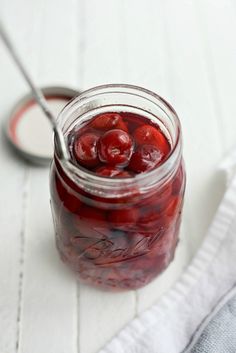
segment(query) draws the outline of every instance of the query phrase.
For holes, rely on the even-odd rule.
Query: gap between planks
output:
[[[26,166],[25,171],[24,184],[22,196],[22,207],[23,211],[22,216],[22,221],[20,235],[20,247],[19,266],[18,287],[18,291],[17,314],[17,323],[16,342],[15,346],[16,348],[16,352],[18,353],[19,352],[20,342],[21,324],[22,306],[22,295],[24,276],[24,269],[25,247],[25,230],[28,211],[29,192],[30,182],[30,167]]]

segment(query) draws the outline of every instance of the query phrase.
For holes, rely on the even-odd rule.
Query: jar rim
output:
[[[121,93],[132,94],[148,100],[155,99],[151,101],[157,105],[159,101],[165,108],[165,112],[174,122],[176,130],[176,137],[170,152],[166,160],[154,169],[150,171],[138,174],[132,177],[120,178],[119,177],[111,178],[97,175],[77,166],[70,161],[65,161],[58,158],[56,150],[55,153],[58,161],[63,168],[64,172],[75,181],[78,178],[85,181],[87,185],[93,186],[94,185],[102,187],[105,185],[114,189],[120,189],[122,185],[125,190],[126,188],[132,184],[137,184],[141,187],[145,187],[148,179],[155,177],[156,182],[161,181],[165,175],[164,171],[179,158],[180,158],[182,149],[182,141],[180,121],[176,112],[172,106],[163,98],[159,95],[150,90],[139,86],[128,84],[102,84],[104,85],[99,85],[84,91],[67,103],[60,113],[57,118],[58,123],[60,124],[60,120],[64,115],[69,114],[69,112],[75,104],[82,103],[88,99],[102,93]],[[141,94],[145,97],[139,95]]]

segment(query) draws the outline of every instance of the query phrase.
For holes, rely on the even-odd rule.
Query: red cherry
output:
[[[151,209],[155,210],[157,214],[165,215],[165,211],[172,199],[172,184],[169,182],[161,188],[154,192],[155,193],[150,193],[146,198],[142,199],[139,203],[140,207],[145,207],[145,209],[151,208]]]
[[[87,167],[91,167],[96,166],[99,162],[97,151],[97,143],[99,139],[99,136],[93,133],[87,133],[85,134],[80,136],[75,140],[74,145],[74,154],[77,161],[82,165]]]
[[[96,170],[96,174],[97,174],[101,176],[108,177],[129,177],[131,176],[129,172],[121,170],[111,166],[102,166],[104,167],[100,167]]]
[[[104,212],[97,208],[88,206],[87,205],[83,205],[79,213],[79,218],[82,220],[87,221],[91,221],[97,223],[104,223],[106,218]]]
[[[75,227],[78,231],[78,233],[83,235],[87,237],[91,237],[100,238],[107,236],[109,232],[109,228],[107,223],[106,220],[106,213],[101,210],[97,208],[88,206],[87,205],[83,205],[79,211],[77,216],[75,219],[74,223]]]
[[[80,199],[79,199],[73,195],[68,193],[66,197],[63,202],[64,206],[71,212],[73,213],[77,213],[80,207],[81,203]]]
[[[117,113],[104,113],[106,114],[102,114],[94,118],[94,119],[91,123],[91,127],[95,128],[95,129],[107,131],[107,130],[116,129],[120,129],[124,131],[128,132],[128,130],[127,126],[124,122],[121,116]]]
[[[108,219],[111,224],[112,227],[114,228],[118,228],[124,230],[125,230],[135,225],[137,221],[139,216],[139,212],[138,209],[134,208],[130,208],[128,209],[121,209],[110,211],[108,215]]]
[[[157,210],[151,207],[147,207],[147,208],[142,210],[142,213],[138,221],[138,226],[139,226],[141,230],[151,232],[149,231],[153,231],[155,229],[157,232],[162,228],[166,226],[166,222],[165,217],[157,212]]]
[[[98,151],[99,157],[102,162],[107,163],[113,165],[121,165],[123,166],[128,164],[133,150],[133,145],[131,137],[125,132],[119,129],[115,129],[107,132],[99,139],[98,146]]]
[[[181,207],[182,199],[180,197],[176,196],[171,199],[167,207],[164,212],[165,212],[165,215],[171,219],[173,219],[176,214],[177,216],[177,214]]]
[[[130,169],[135,172],[138,173],[149,171],[155,168],[160,163],[163,158],[163,154],[159,149],[152,145],[142,145],[144,146],[139,146],[137,150],[133,154],[130,161],[129,165],[129,169]]]
[[[73,213],[77,213],[81,205],[81,200],[77,197],[68,191],[69,188],[63,184],[65,183],[61,181],[60,177],[56,174],[55,181],[56,191],[60,200],[60,204],[61,202],[67,210]]]
[[[160,150],[165,156],[170,152],[170,146],[164,134],[156,128],[150,125],[145,125],[138,127],[134,132],[134,136],[135,140],[138,145],[150,144],[154,146]]]

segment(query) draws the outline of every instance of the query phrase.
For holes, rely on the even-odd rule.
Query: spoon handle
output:
[[[35,85],[24,65],[16,51],[9,37],[4,28],[2,23],[0,21],[0,36],[21,73],[30,87],[35,99],[51,123],[54,131],[55,137],[55,141],[56,141],[59,154],[59,157],[65,160],[69,160],[69,156],[65,141],[63,134],[61,130],[58,126],[55,117],[51,111],[45,98],[41,90],[37,87]]]

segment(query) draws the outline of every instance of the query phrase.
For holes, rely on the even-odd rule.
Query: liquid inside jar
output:
[[[51,172],[51,197],[56,234],[56,241],[61,257],[72,269],[78,273],[80,279],[86,283],[108,289],[119,290],[140,288],[148,283],[164,270],[173,259],[178,237],[185,184],[185,177],[182,160],[176,167],[172,174],[164,183],[151,187],[145,192],[141,192],[138,184],[132,183],[129,195],[104,197],[86,191],[66,175],[56,157]],[[140,174],[147,173],[156,169],[166,161],[171,153],[171,144],[159,126],[143,116],[127,112],[110,112],[95,116],[88,122],[71,130],[68,136],[68,145],[74,165],[101,178],[131,178],[136,179]]]

